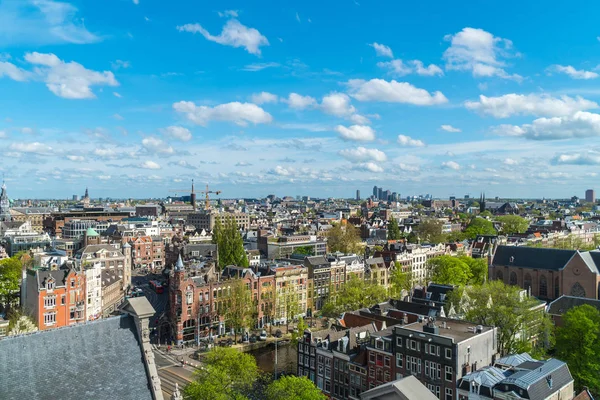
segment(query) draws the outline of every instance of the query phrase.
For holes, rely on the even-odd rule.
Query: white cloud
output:
[[[218,36],[213,36],[199,24],[187,24],[182,26],[178,26],[177,29],[182,32],[199,33],[207,40],[215,42],[219,44],[231,46],[236,48],[241,47],[245,48],[250,54],[261,55],[260,47],[269,45],[267,38],[254,28],[248,28],[235,19],[229,19]]]
[[[568,66],[558,65],[553,65],[548,67],[547,71],[550,72],[563,73],[569,76],[574,79],[586,80],[598,78],[599,74],[591,71],[577,70],[573,67],[569,65]]]
[[[138,5],[139,5],[139,0],[132,0],[133,4]]]
[[[461,132],[461,129],[457,128],[456,128],[451,125],[443,124],[445,125],[441,125],[441,129],[447,132],[456,133]]]
[[[374,43],[368,45],[371,46],[375,49],[377,55],[380,56],[386,57],[393,58],[393,53],[390,47],[389,47],[385,45],[374,42]]]
[[[451,43],[450,47],[443,53],[443,58],[446,62],[446,70],[456,70],[471,71],[474,77],[492,77],[494,76],[506,79],[522,80],[522,77],[516,74],[509,75],[505,70],[506,64],[504,59],[517,56],[518,54],[513,53],[513,45],[511,41],[507,39],[496,37],[490,33],[481,29],[466,27],[461,31],[453,35],[447,35],[443,38]]]
[[[279,165],[275,167],[275,168],[268,171],[267,172],[267,173],[275,175],[284,176],[288,176],[292,174],[293,173],[293,169],[291,168],[285,168]]]
[[[358,114],[352,114],[349,119],[353,123],[359,125],[366,125],[370,123],[370,120],[366,117],[362,115]]]
[[[348,81],[349,90],[352,97],[360,101],[374,101],[404,103],[426,106],[446,103],[448,100],[439,90],[431,94],[425,90],[416,87],[406,82],[388,81],[380,79],[372,79],[369,81],[358,79]]]
[[[453,161],[449,161],[445,162],[442,162],[441,166],[447,169],[458,170],[460,169],[460,165],[457,163]]]
[[[296,93],[290,93],[287,99],[283,99],[282,101],[288,104],[289,107],[294,109],[301,110],[311,107],[315,107],[317,104],[316,99],[310,96],[303,96]]]
[[[395,59],[388,62],[378,62],[376,66],[388,70],[390,74],[397,76],[402,76],[414,73],[423,76],[433,76],[437,75],[442,76],[444,74],[441,68],[433,64],[425,67],[422,61],[416,60],[412,60],[405,63],[400,59]]]
[[[260,71],[267,68],[273,68],[281,66],[281,64],[274,62],[267,62],[265,63],[257,63],[249,64],[240,69],[243,71],[247,71],[252,72]]]
[[[54,44],[65,43],[82,44],[98,42],[102,38],[87,30],[81,17],[77,15],[79,10],[70,3],[50,0],[38,0],[30,1],[18,0],[0,2],[0,44],[9,43],[13,45],[18,43],[35,44]]]
[[[552,159],[552,163],[558,165],[600,165],[600,152],[593,150],[589,150],[591,151],[572,153],[568,153],[558,154]]]
[[[493,129],[496,134],[507,136],[518,136],[535,140],[553,140],[596,137],[600,136],[600,115],[583,111],[578,111],[574,115],[570,116],[547,118],[539,118],[533,121],[532,124],[525,124],[521,126],[509,125],[502,125]]]
[[[296,12],[295,17],[297,21],[297,22],[301,22],[301,20],[298,12]]]
[[[113,95],[118,98],[122,98],[122,95],[121,94],[117,92],[113,92]]]
[[[277,95],[267,92],[262,91],[264,92],[256,93],[252,94],[251,99],[252,103],[259,105],[261,104],[268,103],[277,103],[279,99]]]
[[[238,10],[226,10],[222,12],[218,12],[219,17],[230,17],[237,18],[238,16]]]
[[[129,68],[131,65],[131,63],[129,61],[117,60],[115,62],[111,62],[111,65],[113,69],[117,70],[122,68],[125,69]]]
[[[22,134],[30,135],[34,133],[34,129],[30,127],[24,127],[20,129],[20,130]]]
[[[382,167],[375,163],[371,162],[365,162],[367,163],[362,163],[357,165],[352,169],[359,170],[367,170],[370,172],[376,173],[380,173],[384,171]]]
[[[414,139],[408,136],[400,134],[397,139],[398,144],[402,146],[413,147],[421,147],[426,146],[424,142],[420,140]]]
[[[157,163],[153,161],[149,160],[147,161],[145,161],[139,165],[139,167],[145,169],[149,169],[156,170],[161,168],[161,166]]]
[[[516,115],[548,116],[549,117],[570,115],[576,112],[591,109],[595,109],[599,107],[597,103],[578,96],[574,98],[565,95],[559,98],[544,94],[535,94],[521,95],[512,93],[497,97],[489,97],[482,95],[479,96],[479,101],[469,101],[465,102],[465,107],[470,110],[493,116],[497,118],[505,118]]]
[[[0,139],[3,139],[7,137],[7,135],[5,131],[4,130],[0,130]]]
[[[69,159],[71,161],[77,162],[81,162],[85,161],[85,158],[83,156],[73,155],[67,155],[67,159]]]
[[[148,152],[156,154],[173,154],[174,150],[172,147],[167,145],[164,141],[159,138],[153,136],[149,136],[142,140],[142,145]]]
[[[124,120],[124,117],[117,113],[116,112],[113,116],[114,119],[119,120]]]
[[[403,163],[398,163],[397,165],[400,170],[407,172],[417,172],[419,171],[419,167],[415,165],[410,165]]]
[[[172,138],[184,141],[188,141],[191,140],[192,136],[191,131],[188,129],[184,127],[178,126],[170,126],[162,130],[164,134]]]
[[[503,164],[508,165],[517,165],[519,164],[518,161],[511,158],[506,158],[503,160]]]
[[[119,86],[112,72],[107,71],[99,72],[87,69],[80,64],[75,62],[65,62],[61,60],[55,55],[51,53],[46,54],[34,52],[25,54],[25,60],[32,64],[42,66],[37,68],[37,72],[42,76],[49,90],[57,96],[69,99],[83,99],[96,97],[92,91],[91,86],[96,85],[100,85]]]
[[[355,162],[363,162],[368,161],[383,162],[387,161],[387,157],[385,153],[377,149],[368,149],[362,146],[354,149],[346,149],[339,151],[339,155],[350,161]]]
[[[6,76],[13,80],[18,81],[26,81],[31,78],[32,74],[25,70],[18,67],[10,62],[0,61],[0,78]]]
[[[41,155],[49,155],[53,153],[53,148],[45,144],[38,142],[20,142],[18,143],[12,143],[9,147],[9,149],[17,152],[26,153],[31,153]]]
[[[173,104],[174,111],[185,114],[187,119],[201,126],[206,126],[209,121],[225,121],[232,122],[240,126],[246,126],[250,123],[257,124],[272,122],[272,116],[256,104],[248,103],[233,102],[219,105],[214,107],[204,106],[198,106],[192,102],[181,101]]]
[[[111,178],[111,176],[109,175],[100,175],[97,177],[101,180],[110,180]]]
[[[354,113],[357,110],[350,104],[351,100],[349,96],[343,93],[333,92],[323,98],[321,104],[321,108],[325,113],[340,117],[348,116]]]
[[[375,138],[375,132],[370,126],[358,125],[353,125],[349,127],[338,125],[335,129],[343,139],[347,140],[358,141],[373,141]]]

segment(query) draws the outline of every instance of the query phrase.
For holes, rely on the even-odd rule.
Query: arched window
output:
[[[517,275],[514,271],[510,273],[510,275],[509,284],[515,286],[517,285],[518,277],[517,279]]]
[[[498,280],[503,281],[503,275],[502,271],[497,271],[496,278]]]
[[[555,278],[554,287],[554,297],[556,298],[560,297],[560,292],[559,277],[557,277]]]
[[[545,276],[543,274],[540,278],[539,287],[539,296],[542,297],[547,297],[547,280]]]
[[[586,297],[586,293],[585,290],[582,285],[578,282],[576,282],[573,286],[571,290],[571,296],[580,297]]]
[[[524,277],[524,282],[523,287],[524,289],[529,291],[532,287],[532,278],[530,274],[528,273],[526,273]]]

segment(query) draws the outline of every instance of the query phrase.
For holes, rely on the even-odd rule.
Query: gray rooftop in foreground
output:
[[[73,400],[89,399],[100,400],[137,400],[152,399],[151,393],[133,318],[128,316],[119,316],[67,327],[7,338],[0,340],[0,399],[17,399],[40,400],[50,399]]]

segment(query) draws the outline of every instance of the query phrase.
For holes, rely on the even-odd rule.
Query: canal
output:
[[[289,342],[285,344],[277,344],[277,369],[278,373],[284,372],[290,374],[297,374],[297,349]],[[273,373],[275,368],[275,343],[271,343],[265,347],[250,351],[247,353],[254,356],[258,366],[261,371],[269,373]]]

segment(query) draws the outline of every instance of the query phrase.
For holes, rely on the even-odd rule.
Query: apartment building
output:
[[[275,324],[285,324],[289,321],[301,316],[306,316],[307,308],[307,298],[308,276],[307,268],[301,265],[280,264],[272,267],[275,277]]]
[[[304,263],[308,273],[308,283],[307,292],[309,307],[313,313],[314,312],[319,311],[323,306],[329,297],[330,284],[331,280],[331,263],[323,256],[316,256],[312,257],[306,257]]]
[[[214,211],[204,211],[196,213],[191,213],[187,215],[187,224],[194,226],[196,230],[200,230],[213,231],[216,222],[218,219],[222,225],[229,219],[233,219],[238,227],[245,230],[249,229],[250,223],[250,218],[248,214],[236,212],[232,213],[228,212],[218,213]]]
[[[268,236],[259,236],[257,239],[257,247],[266,258],[271,259],[276,259],[289,258],[298,248],[302,248],[304,252],[308,249],[313,256],[322,256],[326,255],[327,251],[326,241],[323,239],[316,236],[308,235],[295,235],[293,236],[281,236],[276,238]]]
[[[161,237],[157,236],[152,237],[148,236],[139,236],[128,239],[128,243],[131,247],[132,266],[135,268],[147,268],[151,270],[161,269],[164,265],[165,255],[165,247]]]

